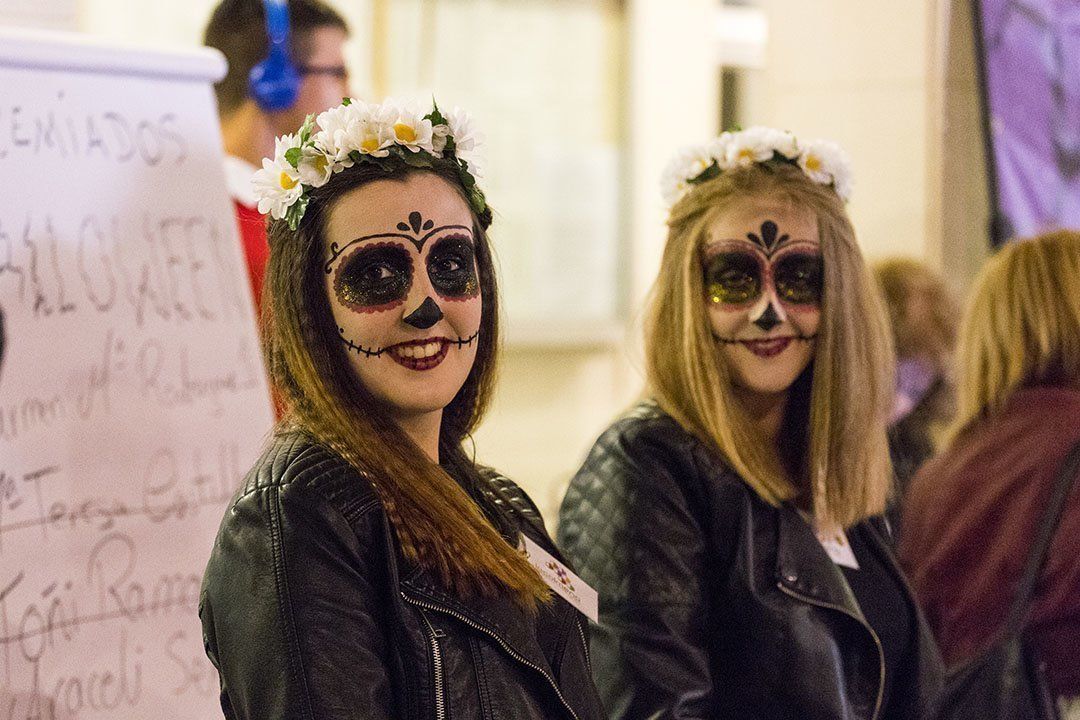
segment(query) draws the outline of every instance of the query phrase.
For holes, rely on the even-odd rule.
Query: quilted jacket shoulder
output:
[[[372,485],[338,454],[319,444],[304,432],[295,431],[275,436],[247,476],[234,502],[238,502],[250,493],[275,487],[284,492],[311,493],[339,512],[348,520],[354,520],[357,514],[378,504],[378,496]]]

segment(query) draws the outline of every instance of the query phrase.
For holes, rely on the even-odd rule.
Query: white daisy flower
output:
[[[798,153],[796,140],[790,133],[762,126],[756,126],[733,134],[727,148],[726,163],[728,167],[743,167],[770,160],[776,151],[790,159],[796,157]]]
[[[473,153],[484,141],[483,135],[474,127],[471,117],[464,111],[456,107],[444,115],[448,122],[450,133],[454,138],[456,151],[459,155]]]
[[[709,142],[706,146],[706,151],[709,156],[713,158],[721,170],[729,169],[727,162],[728,148],[732,141],[733,133],[725,130],[720,136]]]
[[[798,142],[795,136],[790,132],[773,128],[761,126],[754,126],[746,131],[759,135],[767,145],[771,145],[774,151],[780,154],[790,160],[796,159],[799,153],[799,149]]]
[[[797,160],[799,166],[810,179],[819,184],[833,186],[839,196],[846,201],[851,195],[852,183],[850,161],[845,151],[836,143],[824,140],[815,140],[805,144]]]
[[[316,147],[321,148],[328,157],[331,163],[342,168],[351,166],[352,162],[348,156],[351,149],[348,145],[347,139],[350,133],[350,129],[359,121],[359,113],[355,103],[348,105],[339,105],[320,114],[315,121],[320,129],[312,138]]]
[[[307,145],[302,148],[302,154],[299,160],[297,169],[300,180],[303,184],[316,188],[324,185],[337,170],[352,165],[351,159],[346,158],[348,164],[333,161],[331,156],[318,147]]]
[[[389,128],[393,135],[395,143],[413,152],[421,150],[434,154],[433,137],[433,127],[431,121],[424,118],[423,114],[409,107],[395,107],[391,105],[393,112],[388,116],[392,118],[388,124]]]
[[[442,113],[447,122],[433,127],[433,146],[435,155],[441,157],[444,151],[448,137],[453,137],[455,146],[455,155],[458,159],[467,163],[469,172],[476,177],[482,176],[478,147],[483,144],[484,138],[473,126],[471,117],[460,108],[456,107],[450,111]]]
[[[350,152],[355,150],[364,155],[370,155],[374,157],[386,157],[389,153],[389,148],[395,144],[395,137],[392,126],[375,118],[371,118],[356,123],[349,128],[344,138],[344,146]]]
[[[665,168],[661,180],[661,187],[664,199],[670,206],[675,204],[691,187],[690,181],[696,178],[713,164],[715,160],[710,153],[710,146],[699,146],[687,147],[678,152]]]
[[[290,206],[300,198],[304,190],[299,171],[290,164],[286,158],[286,151],[300,146],[296,135],[286,135],[276,139],[275,159],[264,158],[261,169],[254,174],[252,181],[255,193],[258,198],[258,209],[260,213],[269,214],[275,219],[282,219]]]
[[[833,186],[837,194],[845,203],[849,201],[853,192],[854,181],[849,167],[836,178],[835,177]]]

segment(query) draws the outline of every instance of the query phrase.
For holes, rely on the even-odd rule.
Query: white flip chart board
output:
[[[204,655],[196,609],[201,576],[222,512],[272,425],[272,412],[239,238],[221,167],[222,150],[211,84],[224,74],[224,60],[212,51],[164,52],[107,46],[75,37],[0,30],[0,304],[4,337],[0,362],[0,716],[3,720],[110,719],[166,720],[220,717],[216,674]]]

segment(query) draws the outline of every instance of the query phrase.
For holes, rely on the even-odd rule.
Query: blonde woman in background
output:
[[[955,414],[953,357],[960,309],[940,273],[921,261],[911,258],[893,257],[874,264],[874,275],[882,292],[891,327],[897,361],[895,398],[889,422],[890,453],[897,482],[895,501],[890,508],[889,516],[895,534],[899,527],[900,506],[908,484],[920,467],[938,451],[945,430]]]
[[[904,512],[901,557],[950,666],[974,657],[1001,629],[1064,455],[1080,440],[1080,233],[1061,231],[1007,246],[986,265],[976,284],[960,331],[958,401],[955,437],[942,455],[926,465],[911,485]],[[1064,715],[1072,720],[1080,718],[1080,551],[1080,483],[1072,490],[1036,589],[1027,634],[1044,665],[1052,689],[1062,700]]]
[[[592,641],[594,675],[612,718],[652,719],[889,720],[924,717],[941,682],[935,646],[893,558],[880,521],[892,480],[884,427],[892,404],[893,372],[891,345],[879,296],[861,257],[844,203],[849,183],[842,153],[831,143],[798,144],[788,133],[758,128],[730,135],[678,159],[671,168],[669,234],[648,311],[645,337],[649,398],[613,424],[596,443],[564,498],[559,529],[561,546],[600,595],[600,619]]]

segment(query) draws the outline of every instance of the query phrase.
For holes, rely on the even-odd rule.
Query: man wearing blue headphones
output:
[[[228,61],[228,73],[215,87],[224,143],[226,179],[236,210],[257,309],[260,304],[262,281],[268,253],[264,218],[258,212],[250,181],[262,158],[274,156],[274,138],[296,130],[308,113],[317,113],[339,103],[348,93],[344,48],[349,28],[340,14],[321,0],[222,0],[213,12],[204,32],[204,43],[221,51]]]

